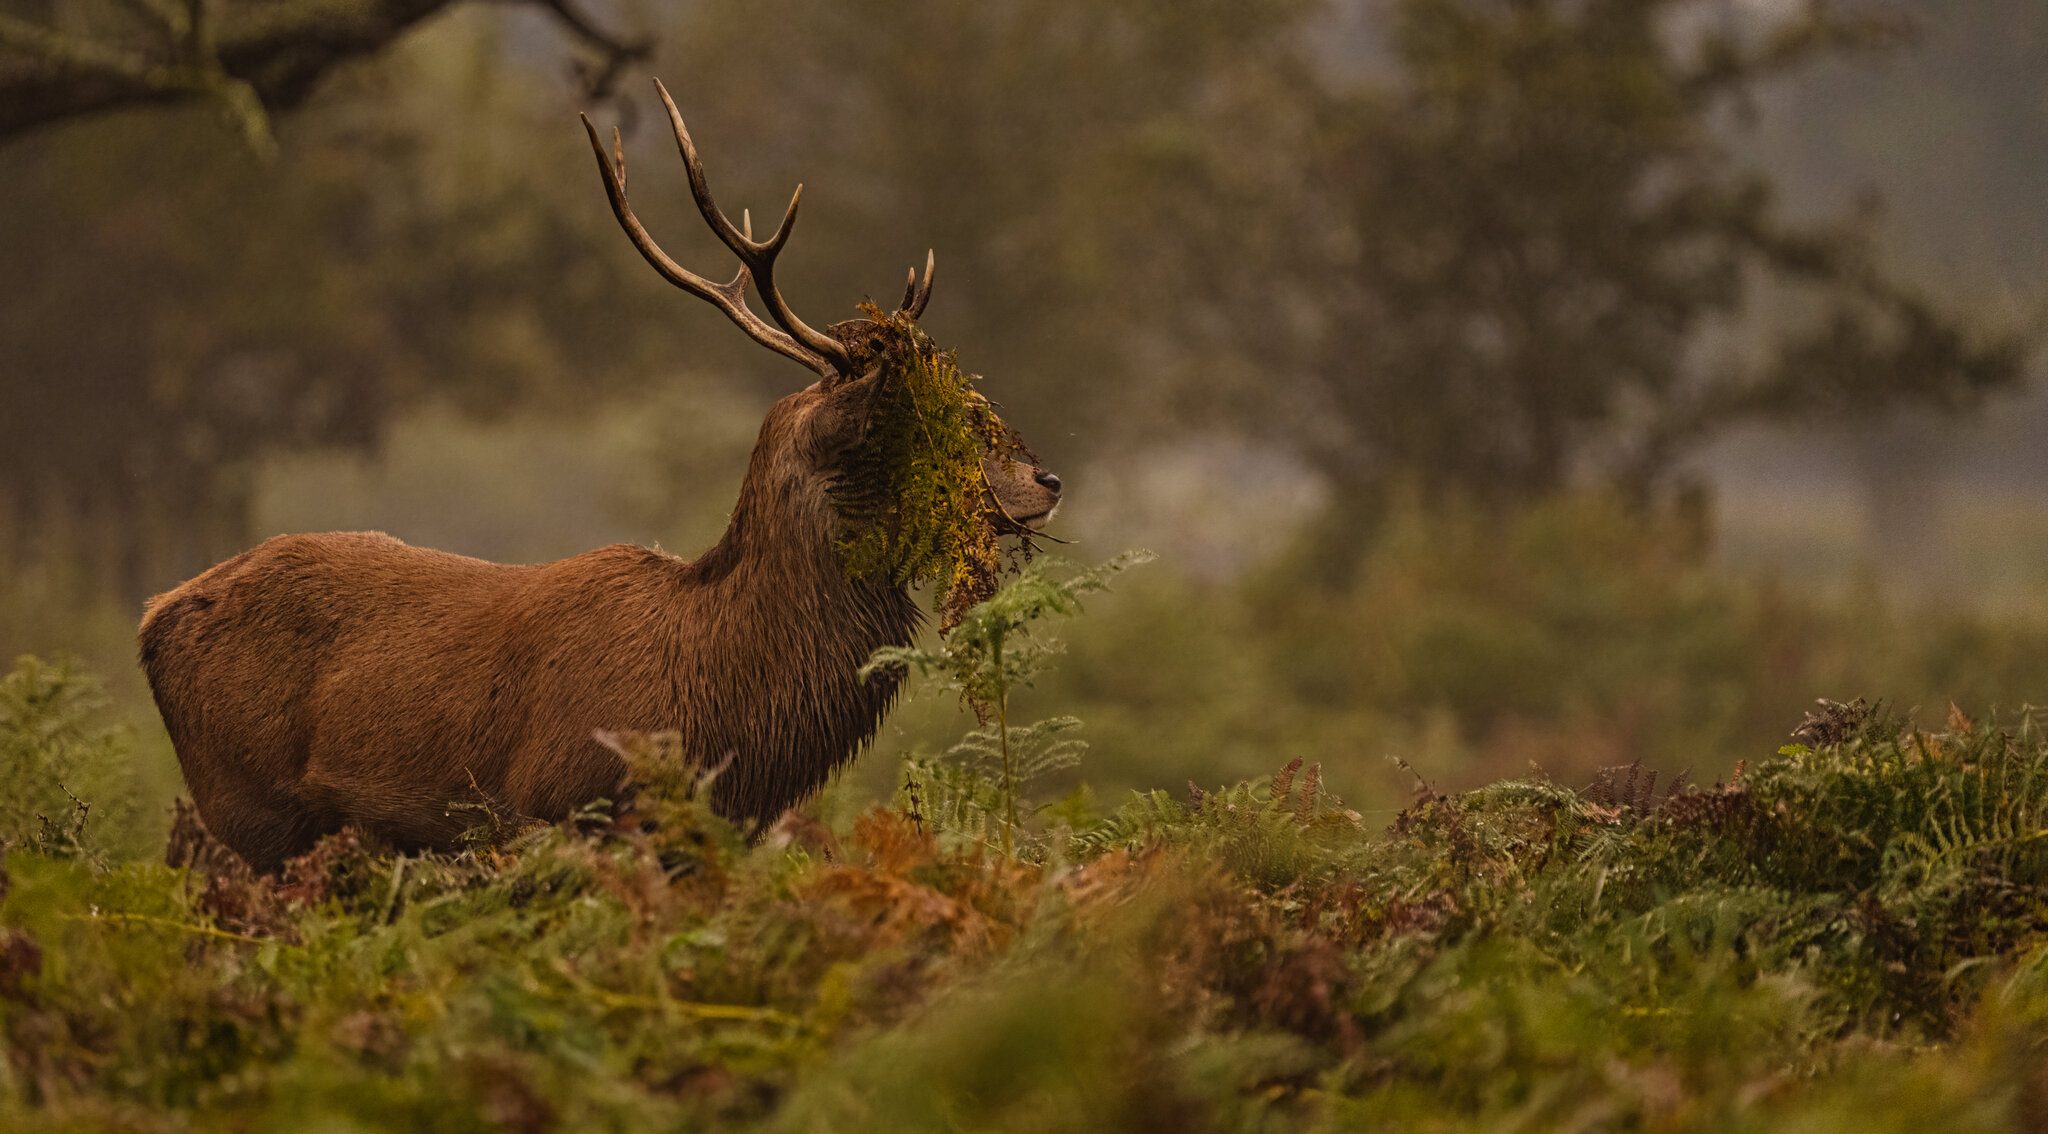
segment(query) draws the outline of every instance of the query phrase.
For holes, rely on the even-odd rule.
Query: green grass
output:
[[[2048,736],[2029,718],[1917,728],[1885,713],[1840,706],[1724,786],[1658,791],[1640,770],[1610,774],[1585,791],[1528,778],[1451,796],[1424,789],[1390,823],[1353,813],[1299,763],[1247,784],[1137,795],[1106,811],[1074,799],[1045,810],[1006,859],[987,834],[877,806],[839,828],[795,817],[751,843],[696,800],[702,784],[643,749],[633,801],[553,828],[486,829],[464,854],[399,858],[337,835],[272,881],[250,879],[185,826],[175,837],[184,867],[157,865],[93,812],[79,826],[54,782],[120,765],[124,734],[97,729],[79,677],[31,665],[11,676],[0,722],[15,797],[45,802],[7,812],[4,898],[0,898],[0,1127],[45,1130],[1042,1130],[2015,1129],[2047,1103]],[[917,813],[947,811],[934,780]]]

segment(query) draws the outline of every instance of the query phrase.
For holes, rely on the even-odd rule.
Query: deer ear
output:
[[[875,404],[882,387],[881,368],[874,365],[857,377],[843,380],[823,391],[821,399],[810,415],[809,430],[812,449],[821,455],[840,451],[857,442],[865,433],[875,411]]]

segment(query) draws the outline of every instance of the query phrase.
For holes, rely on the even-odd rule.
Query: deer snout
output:
[[[984,470],[994,499],[1003,514],[1019,525],[1034,530],[1041,528],[1049,520],[1060,503],[1063,483],[1060,477],[1048,470],[1016,460],[992,458],[984,461]]]

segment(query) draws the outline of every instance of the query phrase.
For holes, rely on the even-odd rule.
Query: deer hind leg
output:
[[[487,821],[489,808],[466,807],[477,799],[469,786],[436,788],[404,781],[385,783],[367,781],[359,774],[336,773],[317,756],[296,787],[300,797],[333,817],[336,826],[346,824],[391,850],[407,853],[425,850],[453,850],[461,845],[463,833],[472,826]]]
[[[237,785],[219,793],[195,794],[195,803],[209,832],[243,858],[259,874],[276,874],[287,860],[309,851],[320,838],[340,828],[340,815],[329,808],[309,805],[296,794],[271,788]]]

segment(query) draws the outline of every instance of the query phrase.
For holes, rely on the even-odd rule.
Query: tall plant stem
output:
[[[1013,835],[1018,822],[1015,787],[1007,722],[1007,697],[1006,690],[997,702],[997,712],[1003,775],[1003,789],[1006,817],[1003,841],[1003,852],[1006,859],[1014,859]]]
[[[989,688],[996,713],[1002,770],[1002,788],[1005,822],[1003,833],[1003,854],[1006,859],[1014,859],[1014,833],[1018,823],[1014,773],[1007,717],[1009,675],[1005,657],[1006,628],[998,624],[993,628],[990,638],[988,655],[991,667]]]

